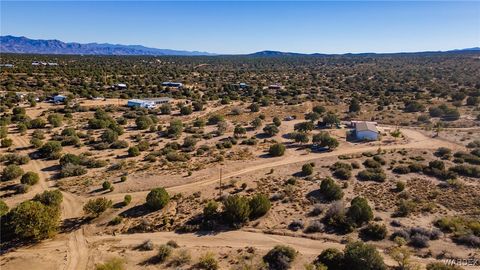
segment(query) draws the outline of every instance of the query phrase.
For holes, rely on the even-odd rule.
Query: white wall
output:
[[[359,140],[377,140],[378,138],[378,133],[377,133],[370,131],[360,131],[356,133],[356,138]]]

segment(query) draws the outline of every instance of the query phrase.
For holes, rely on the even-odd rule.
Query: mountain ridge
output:
[[[208,52],[152,48],[141,45],[128,45],[105,43],[98,43],[94,42],[90,43],[64,42],[57,39],[32,39],[22,36],[19,37],[10,35],[0,36],[0,53],[37,54],[55,54],[78,55],[115,55],[160,56],[209,56],[222,55]],[[443,53],[480,52],[480,47],[467,48],[444,51],[399,52],[389,53],[376,53],[372,52],[366,53],[349,53],[337,54],[315,53],[306,53],[286,52],[271,50],[260,51],[248,54],[238,54],[240,55],[260,57],[304,56],[362,55],[380,55],[403,54],[436,53]]]

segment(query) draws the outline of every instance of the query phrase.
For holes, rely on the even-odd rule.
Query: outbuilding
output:
[[[172,87],[179,88],[183,87],[183,84],[178,82],[164,82],[163,81],[162,86],[167,87]]]
[[[57,103],[61,103],[65,102],[66,98],[65,96],[61,95],[55,95],[57,96],[53,96],[53,102],[59,104]]]
[[[129,107],[138,107],[152,109],[156,107],[155,103],[152,101],[136,99],[130,99],[132,100],[128,100],[127,105]]]
[[[378,140],[379,131],[378,130],[375,124],[371,123],[372,122],[358,121],[360,122],[355,122],[355,135],[357,140],[367,140],[371,141]]]

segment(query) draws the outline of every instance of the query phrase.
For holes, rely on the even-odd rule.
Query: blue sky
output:
[[[273,50],[309,53],[384,52],[443,50],[480,46],[480,2],[436,2],[432,1],[416,2],[363,2],[359,1],[349,2],[338,1],[334,2],[287,2],[218,1],[176,2],[152,1],[143,2],[71,1],[42,2],[6,1],[1,0],[1,35],[20,35],[38,39],[58,39],[64,41],[130,44],[139,44],[151,47],[187,50],[195,50],[219,53],[249,53],[262,50]]]

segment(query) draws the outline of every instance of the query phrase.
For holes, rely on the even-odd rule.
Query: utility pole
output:
[[[222,168],[220,168],[220,172],[219,187],[219,197],[221,200],[222,194]]]

